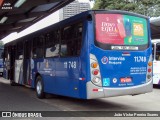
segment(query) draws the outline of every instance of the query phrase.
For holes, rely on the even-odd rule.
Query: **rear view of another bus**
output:
[[[160,39],[156,39],[152,40],[152,49],[153,63],[153,84],[156,85],[160,85]]]

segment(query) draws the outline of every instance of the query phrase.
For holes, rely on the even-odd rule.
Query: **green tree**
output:
[[[160,0],[95,0],[95,3],[93,9],[102,9],[119,10],[123,10],[137,13],[145,15],[151,17],[155,17],[160,16]]]

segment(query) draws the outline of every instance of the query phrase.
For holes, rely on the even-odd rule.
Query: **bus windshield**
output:
[[[96,45],[101,48],[103,49],[120,50],[143,50],[147,48],[148,46],[148,37],[147,20],[144,18],[142,18],[134,16],[117,14],[95,14],[95,31]]]

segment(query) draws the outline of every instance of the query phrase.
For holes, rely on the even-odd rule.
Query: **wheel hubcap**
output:
[[[37,83],[37,87],[36,87],[38,95],[39,94],[41,94],[42,88],[41,82],[39,80]]]

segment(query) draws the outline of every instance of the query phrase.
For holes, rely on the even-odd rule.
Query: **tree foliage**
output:
[[[93,9],[103,9],[118,10],[122,10],[129,11],[145,15],[151,17],[155,17],[160,16],[160,0],[95,0],[95,3]]]

